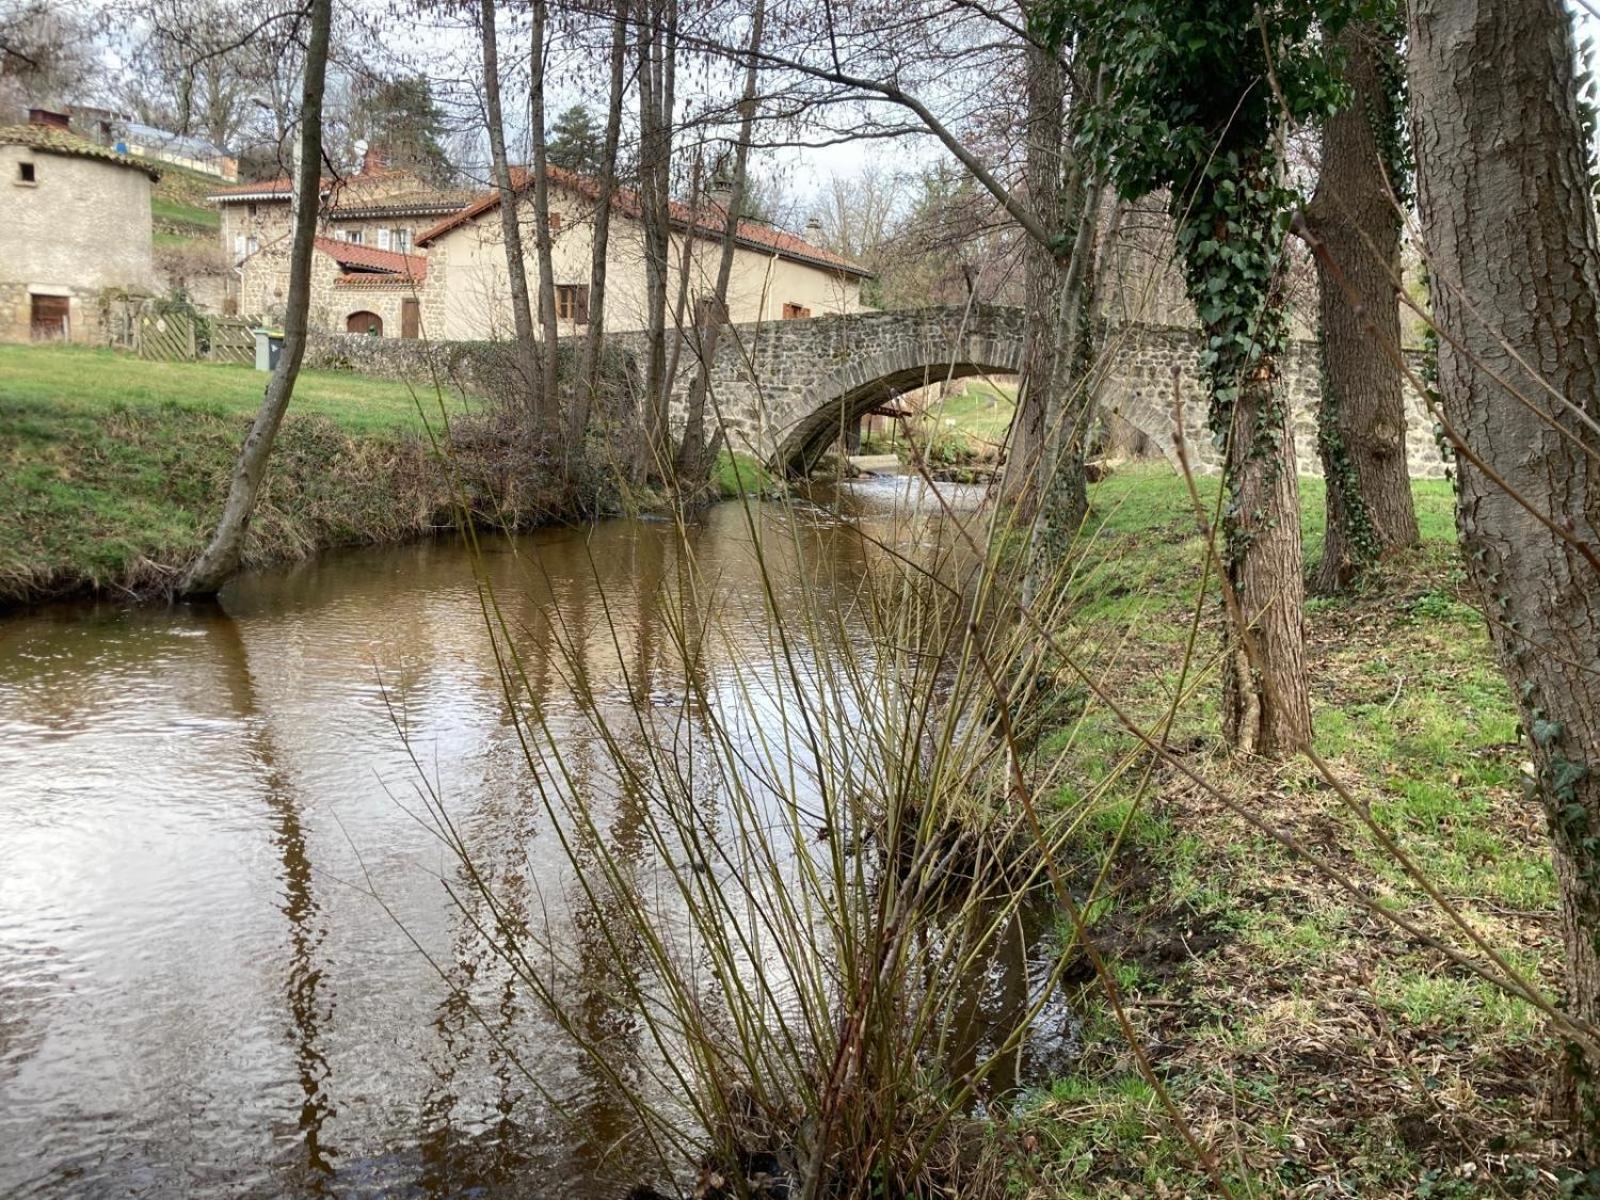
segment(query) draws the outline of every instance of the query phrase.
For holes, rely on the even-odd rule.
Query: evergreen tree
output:
[[[547,133],[547,158],[550,163],[570,170],[588,174],[596,174],[601,170],[604,139],[603,131],[592,112],[584,104],[574,104],[559,114]]]
[[[434,182],[444,183],[453,176],[454,170],[442,143],[445,132],[445,119],[433,96],[429,80],[425,76],[417,75],[376,82],[363,88],[357,98],[352,130],[385,156],[391,168],[410,170]]]

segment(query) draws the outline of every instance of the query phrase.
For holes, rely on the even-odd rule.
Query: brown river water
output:
[[[560,925],[559,898],[573,872],[530,781],[485,625],[473,561],[454,540],[344,553],[237,580],[214,609],[59,606],[0,620],[0,1197],[622,1196],[630,1175],[628,1114],[508,975],[485,935],[446,892],[462,875],[421,800],[431,786],[476,860],[549,922],[579,966],[577,1007],[601,1026],[617,1019],[602,942],[589,927]],[[662,625],[680,541],[666,522],[616,521],[485,544],[480,563],[514,628],[532,630],[557,611],[603,708],[672,704],[681,686]],[[849,523],[888,529],[912,485],[883,481],[842,489],[824,505],[761,509],[757,529],[799,534],[799,562],[814,585],[850,589],[873,555]],[[743,671],[770,659],[770,631],[743,508],[728,503],[689,532],[699,568],[718,579],[724,652],[746,640]],[[559,742],[592,777],[616,852],[646,854],[622,802],[584,749],[593,732],[562,697],[571,668],[531,633],[518,642]],[[577,1122],[553,1120],[545,1097],[558,1096]]]

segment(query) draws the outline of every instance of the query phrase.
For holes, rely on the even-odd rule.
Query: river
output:
[[[486,542],[475,560],[453,539],[342,553],[235,581],[215,609],[64,605],[0,620],[0,1197],[620,1196],[630,1171],[628,1114],[505,970],[488,939],[449,894],[463,873],[426,808],[430,790],[494,885],[547,923],[572,873],[521,748],[480,604],[479,578],[488,580],[552,729],[593,789],[616,853],[648,853],[587,745],[594,732],[568,696],[574,669],[603,709],[674,705],[684,686],[668,633],[680,539],[672,524],[642,519]],[[771,662],[771,635],[751,538],[774,536],[799,548],[786,569],[847,595],[874,555],[852,526],[895,528],[907,484],[878,482],[844,489],[826,504],[760,508],[753,531],[740,504],[719,505],[687,534],[699,571],[716,580],[721,630],[708,653]],[[582,1004],[600,1026],[613,1017],[603,941],[580,927],[557,932],[594,988]],[[552,613],[566,632],[567,656],[549,644]],[[544,1097],[554,1095],[579,1121],[554,1121]]]

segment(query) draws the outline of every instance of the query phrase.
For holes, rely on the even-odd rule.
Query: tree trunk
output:
[[[522,399],[531,406],[535,404],[540,378],[532,315],[518,215],[518,197],[513,185],[506,151],[500,89],[494,0],[480,0],[480,25],[484,79],[484,96],[493,172],[499,197],[502,236],[508,274],[508,288],[513,318],[517,357],[525,389]]]
[[[292,396],[306,346],[313,249],[321,198],[322,108],[331,23],[331,0],[313,0],[302,88],[299,143],[295,166],[291,260],[282,352],[236,464],[222,517],[209,544],[187,571],[178,589],[187,598],[214,596],[238,568],[248,527],[277,433]]]
[[[1174,194],[1171,203],[1185,257],[1187,291],[1206,324],[1210,433],[1224,444],[1223,481],[1225,496],[1221,552],[1233,638],[1223,670],[1222,723],[1225,738],[1238,752],[1282,759],[1310,744],[1312,728],[1304,659],[1304,580],[1298,479],[1290,409],[1276,385],[1277,360],[1289,338],[1283,291],[1282,166],[1269,146],[1244,147],[1209,170],[1191,194]],[[1220,301],[1212,287],[1223,281]]]
[[[1299,487],[1289,407],[1275,391],[1272,361],[1264,360],[1240,388],[1225,456],[1224,477],[1230,492],[1224,563],[1249,635],[1253,655],[1238,647],[1224,671],[1223,720],[1225,738],[1239,751],[1278,760],[1310,744],[1312,728],[1304,659],[1304,589]]]
[[[736,236],[746,194],[748,157],[757,102],[757,57],[762,44],[766,0],[755,0],[751,21],[748,62],[739,106],[740,124],[735,149],[731,193],[723,218],[723,234],[713,300],[703,329],[694,330],[698,361],[686,408],[685,425],[676,463],[678,487],[692,493],[705,487],[724,435],[720,424],[709,441],[705,434],[705,412],[710,390],[710,374],[727,314],[727,299],[736,250]]]
[[[608,256],[611,209],[617,189],[617,167],[624,96],[627,40],[628,0],[615,0],[610,47],[610,79],[598,195],[593,228],[589,309],[581,383],[568,414],[569,452],[580,448],[587,431],[590,414],[599,392],[603,349]]]
[[[1325,126],[1319,187],[1305,215],[1317,257],[1324,385],[1318,415],[1318,444],[1326,482],[1326,543],[1314,586],[1325,591],[1341,589],[1384,553],[1416,544],[1419,537],[1406,457],[1406,423],[1400,365],[1393,359],[1401,338],[1396,286],[1400,275],[1401,218],[1394,198],[1404,185],[1396,155],[1386,155],[1380,135],[1394,132],[1398,118],[1394,84],[1398,70],[1398,48],[1373,20],[1348,24],[1330,43],[1346,56],[1344,74],[1355,95],[1351,104],[1330,118]]]
[[[1047,422],[1057,371],[1062,272],[1058,247],[1030,238],[1024,252],[1025,340],[1023,369],[1000,494],[1001,501],[1013,504],[1017,523],[1030,522],[1036,512],[1043,483],[1040,476],[1048,437]],[[1065,224],[1063,188],[1065,133],[1065,77],[1058,58],[1043,46],[1029,44],[1024,50],[1026,81],[1026,185],[1029,203],[1041,228],[1052,238],[1062,237]]]
[[[640,135],[639,172],[646,273],[646,366],[641,473],[645,478],[662,479],[670,463],[669,430],[670,377],[667,369],[666,324],[670,250],[670,182],[673,51],[671,30],[675,15],[675,0],[653,0],[640,23]]]
[[[540,384],[536,420],[541,431],[555,431],[559,420],[558,368],[559,330],[555,301],[552,235],[550,224],[548,173],[545,127],[545,99],[547,0],[534,0],[532,13],[530,92],[530,126],[534,171],[533,197],[539,296],[539,312],[542,334],[540,361]]]
[[[1519,704],[1553,841],[1567,963],[1567,1011],[1592,1028],[1600,1023],[1600,531],[1600,266],[1588,164],[1574,84],[1574,51],[1567,17],[1558,0],[1411,0],[1409,64],[1421,217],[1440,332],[1439,383],[1447,432],[1458,447],[1458,528],[1469,573],[1482,594],[1496,651]],[[1568,1059],[1577,1152],[1587,1166],[1600,1162],[1600,1113],[1596,1101],[1598,1059],[1574,1045]]]

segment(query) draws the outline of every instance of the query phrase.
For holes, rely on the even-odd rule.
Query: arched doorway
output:
[[[375,336],[383,336],[383,322],[379,315],[370,311],[363,310],[352,313],[347,317],[346,326],[347,333]]]

